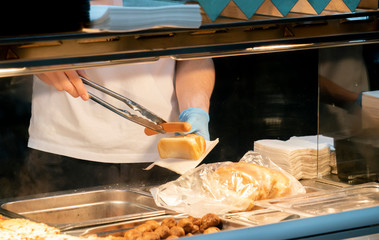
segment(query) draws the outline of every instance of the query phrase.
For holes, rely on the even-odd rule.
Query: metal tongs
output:
[[[124,109],[118,108],[89,92],[90,99],[111,111],[129,120],[145,127],[145,134],[149,136],[160,133],[173,132],[188,132],[191,128],[191,124],[184,122],[171,122],[169,123],[146,108],[137,103],[132,100],[113,91],[104,87],[85,78],[80,76],[83,82],[83,83],[116,99],[124,103],[133,110],[138,112],[146,118],[141,117],[128,111]]]

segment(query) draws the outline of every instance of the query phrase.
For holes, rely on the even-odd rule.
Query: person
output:
[[[130,64],[115,66],[109,66],[91,69],[41,73],[34,77],[32,103],[32,115],[29,128],[29,144],[30,152],[26,160],[20,195],[57,191],[120,183],[132,186],[155,185],[177,178],[178,174],[156,166],[150,172],[142,169],[159,159],[157,144],[160,138],[167,135],[160,134],[152,136],[145,136],[143,127],[112,112],[89,99],[89,91],[117,107],[129,110],[126,105],[83,84],[79,77],[82,76],[131,99],[150,110],[169,122],[181,121],[192,123],[190,132],[203,136],[206,140],[210,140],[208,127],[210,100],[215,82],[215,71],[212,59],[177,61],[167,58],[162,58],[156,62]]]
[[[320,122],[320,132],[324,134],[338,134],[358,131],[361,127],[361,107],[362,91],[369,91],[369,80],[367,70],[362,51],[362,46],[349,46],[345,47],[340,47],[321,49],[319,51],[319,69],[318,67],[320,90]]]

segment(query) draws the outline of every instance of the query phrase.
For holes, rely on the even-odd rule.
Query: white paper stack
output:
[[[146,1],[146,0],[141,3],[135,4],[128,4],[124,6],[92,5],[90,11],[91,27],[86,31],[121,31],[125,32],[142,30],[165,27],[186,28],[198,28],[201,24],[202,19],[201,15],[200,6],[197,4],[187,4],[172,2],[161,4],[165,1],[152,1],[154,0]],[[147,2],[159,2],[159,5],[151,4],[147,4]]]
[[[362,95],[362,127],[365,128],[379,128],[379,91],[369,91],[367,92],[363,92]]]
[[[329,146],[330,154],[330,161],[331,173],[333,174],[337,174],[337,166],[336,153],[334,145],[334,138],[326,136],[319,134],[320,135],[301,136],[291,137],[290,140],[297,139],[299,139],[312,142],[312,143],[317,144],[317,143],[326,144]]]
[[[330,163],[331,157],[329,144],[324,143],[320,144],[310,141],[298,138],[292,138],[286,141],[276,140],[259,140],[254,142],[254,151],[260,153],[262,156],[267,157],[284,170],[291,174],[297,179],[309,179],[330,174]]]

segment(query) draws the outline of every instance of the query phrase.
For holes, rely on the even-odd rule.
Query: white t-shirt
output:
[[[63,91],[58,91],[35,77],[33,88],[32,113],[29,130],[29,139],[28,146],[35,149],[85,160],[114,163],[151,162],[158,159],[157,142],[162,135],[148,136],[144,135],[144,127],[130,121],[114,113],[91,100],[85,101],[79,98],[74,98]],[[101,85],[129,98],[147,108],[167,121],[178,121],[179,112],[174,87],[174,77],[175,61],[171,59],[162,59],[154,63],[132,64],[99,68],[86,70],[87,74],[91,80]],[[135,112],[121,102],[90,87],[86,86],[87,90],[117,107]]]
[[[351,46],[347,47],[342,47],[319,49],[319,74],[347,90],[358,93],[369,90],[369,84],[367,71],[362,53],[362,46]],[[328,112],[320,112],[320,132],[327,135],[331,131],[336,133],[342,131],[346,133],[348,132],[345,130],[355,129],[360,127],[360,115],[355,113],[356,112],[350,113],[344,109],[330,105],[322,105],[324,109],[320,109]]]
[[[368,88],[368,79],[367,72],[365,64],[362,53],[362,46],[358,46],[342,47],[319,49],[319,74],[327,78],[335,83],[340,86],[350,91],[357,92],[366,91]]]

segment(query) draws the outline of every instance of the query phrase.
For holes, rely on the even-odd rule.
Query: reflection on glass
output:
[[[319,134],[334,138],[334,145],[337,163],[337,167],[335,172],[340,180],[352,183],[358,183],[370,181],[378,181],[378,176],[379,168],[378,164],[379,154],[379,101],[378,80],[376,72],[379,56],[379,46],[373,45],[356,46],[320,49],[319,52]]]

